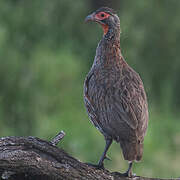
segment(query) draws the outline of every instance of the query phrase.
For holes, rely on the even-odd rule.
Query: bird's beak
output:
[[[90,21],[95,21],[95,17],[93,12],[92,14],[88,15],[85,19],[85,21],[86,23]]]

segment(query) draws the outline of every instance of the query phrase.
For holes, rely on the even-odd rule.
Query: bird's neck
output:
[[[94,63],[96,64],[100,64],[104,66],[109,65],[109,66],[114,65],[120,64],[122,60],[121,56],[120,41],[120,28],[109,28],[108,32],[104,35],[101,41],[100,41],[98,46],[96,50],[96,55]]]
[[[108,41],[114,42],[115,40],[115,42],[119,41],[120,44],[120,25],[116,25],[118,26],[110,26],[109,25],[108,30],[106,34],[104,34],[103,39],[107,40]]]

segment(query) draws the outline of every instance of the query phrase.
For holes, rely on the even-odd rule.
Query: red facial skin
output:
[[[95,19],[97,19],[99,21],[103,20],[109,17],[111,15],[105,12],[99,12],[99,13],[95,15]],[[109,26],[105,24],[101,23],[100,23],[103,29],[104,33],[104,35],[108,32]]]

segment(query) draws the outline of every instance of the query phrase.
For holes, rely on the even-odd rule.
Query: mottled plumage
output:
[[[91,20],[99,23],[103,26],[108,25],[108,32],[103,37],[96,50],[96,55],[92,67],[85,80],[84,87],[84,98],[85,104],[90,120],[95,126],[104,136],[106,141],[109,140],[114,140],[120,144],[123,152],[124,158],[129,161],[138,161],[142,158],[143,150],[143,143],[148,123],[148,108],[146,96],[141,78],[126,62],[121,54],[120,45],[120,22],[118,16],[109,8],[101,8],[91,15],[92,19]],[[96,16],[95,15],[102,12],[110,14],[107,19],[99,20],[94,20],[92,16]],[[104,161],[106,152],[105,152],[99,165]],[[105,149],[107,150],[111,143]]]

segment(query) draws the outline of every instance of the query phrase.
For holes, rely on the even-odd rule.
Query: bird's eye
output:
[[[103,13],[101,13],[101,17],[104,17],[106,15]]]
[[[105,12],[98,12],[100,13],[96,14],[96,19],[101,20],[103,20],[109,17],[111,15]]]

